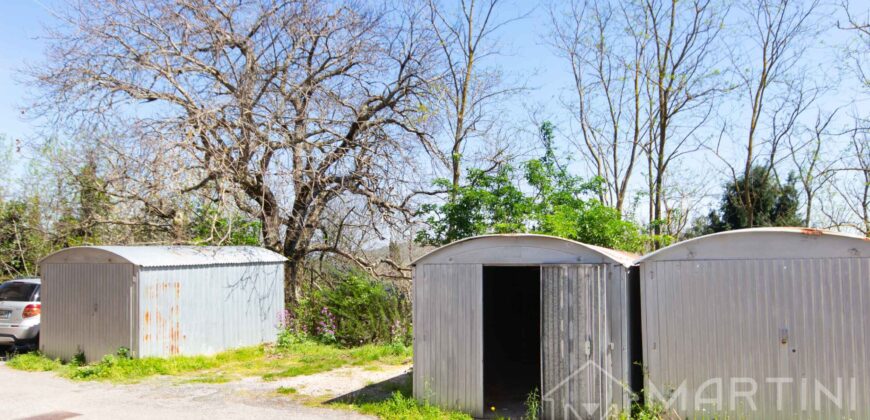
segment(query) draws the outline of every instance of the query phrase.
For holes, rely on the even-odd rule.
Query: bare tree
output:
[[[91,129],[87,124],[110,118],[121,121],[135,133],[116,146],[119,163],[126,159],[146,177],[171,179],[173,191],[124,188],[130,179],[114,179],[115,192],[134,195],[144,205],[170,219],[177,216],[168,201],[175,194],[211,189],[210,198],[227,200],[261,222],[264,246],[289,257],[286,282],[288,299],[295,299],[304,261],[309,255],[326,252],[350,257],[339,242],[324,240],[324,220],[339,201],[382,223],[408,216],[401,184],[411,162],[409,151],[432,148],[420,126],[423,99],[432,78],[430,60],[435,48],[421,23],[425,10],[374,8],[358,3],[337,4],[312,0],[229,1],[177,0],[151,1],[113,0],[74,5],[66,15],[67,27],[55,32],[44,67],[34,68],[35,86],[43,93],[31,111],[49,113],[79,129]],[[379,263],[396,266],[393,262],[353,260],[370,268]]]
[[[629,184],[649,126],[648,112],[645,107],[644,92],[647,70],[648,20],[644,9],[632,8],[624,3],[619,8],[608,2],[588,2],[572,1],[566,6],[551,7],[550,16],[552,31],[550,42],[554,48],[570,65],[573,80],[574,100],[564,104],[580,127],[577,144],[583,157],[595,175],[604,181],[605,189],[600,192],[599,199],[623,213]]]
[[[832,141],[833,134],[829,132],[829,127],[837,112],[836,110],[825,115],[819,110],[813,127],[807,131],[807,138],[803,141],[798,141],[799,136],[791,136],[787,137],[788,153],[796,169],[804,197],[804,226],[809,227],[812,223],[814,204],[818,192],[828,185],[836,173],[836,165],[840,161],[834,156],[823,156],[829,153],[824,146]]]
[[[681,156],[699,149],[698,131],[709,119],[713,109],[713,99],[724,90],[716,67],[718,62],[715,52],[725,12],[716,8],[718,4],[710,0],[672,1],[645,0],[643,4],[649,24],[650,47],[652,54],[652,68],[648,75],[648,94],[651,118],[650,143],[644,148],[647,155],[650,183],[650,208],[653,233],[657,235],[662,233],[663,214],[666,192],[665,187],[667,171],[671,163]],[[656,240],[655,247],[660,247],[661,243]]]
[[[863,18],[851,9],[850,2],[846,1],[841,4],[847,19],[846,25],[838,23],[838,28],[856,33],[855,45],[848,49],[848,54],[853,63],[853,67],[860,82],[865,89],[870,89],[870,74],[866,68],[867,64],[868,55],[870,55],[870,10],[857,11],[865,15]]]
[[[870,131],[859,126],[851,130],[851,137],[847,150],[848,154],[841,167],[836,168],[837,176],[832,184],[836,196],[836,202],[826,204],[822,202],[821,211],[829,221],[830,227],[850,228],[858,231],[870,238]],[[856,118],[856,126],[859,120]]]
[[[462,0],[457,4],[443,5],[437,0],[428,0],[431,26],[439,44],[445,72],[434,86],[437,92],[440,118],[443,130],[449,133],[448,150],[453,190],[459,187],[461,177],[463,154],[469,141],[486,137],[494,128],[497,118],[495,106],[498,102],[521,88],[505,86],[501,72],[485,65],[486,60],[497,54],[495,38],[499,30],[516,19],[498,20],[496,14],[498,7],[502,4],[502,0]]]
[[[731,168],[741,206],[745,209],[748,226],[754,226],[754,219],[750,172],[759,157],[763,158],[764,175],[766,179],[774,169],[777,161],[776,155],[782,140],[796,130],[798,118],[815,99],[815,93],[806,87],[806,78],[798,67],[806,45],[801,42],[814,32],[814,24],[809,20],[819,4],[816,0],[806,4],[789,0],[754,0],[743,5],[751,33],[749,39],[756,49],[741,48],[739,52],[732,56],[734,73],[738,75],[739,83],[749,102],[749,119],[746,141],[746,154],[742,167],[743,186],[736,182],[738,172]],[[760,144],[758,137],[763,126],[769,129],[764,144]],[[766,154],[760,151],[761,147],[766,147]],[[765,125],[761,119],[769,119]]]

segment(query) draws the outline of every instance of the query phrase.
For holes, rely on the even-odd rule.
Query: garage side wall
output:
[[[103,355],[116,353],[120,347],[135,349],[132,337],[132,305],[134,267],[130,264],[51,263],[42,265],[42,308],[40,336],[40,349],[49,357],[70,360],[81,352],[89,362],[99,360]]]
[[[415,398],[439,406],[469,413],[476,417],[483,416],[483,367],[482,264],[424,264],[415,267],[414,284],[414,355],[413,390]]]
[[[137,342],[140,357],[157,356],[212,354],[228,349],[276,341],[284,308],[283,263],[142,268],[139,279]]]

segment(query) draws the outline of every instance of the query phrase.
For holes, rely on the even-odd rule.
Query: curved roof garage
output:
[[[600,417],[612,407],[629,407],[630,348],[630,318],[627,312],[630,286],[628,268],[635,255],[545,235],[512,234],[479,236],[458,241],[437,249],[414,261],[414,393],[417,398],[447,408],[464,411],[476,417],[487,415],[520,417],[524,412],[523,402],[534,389],[540,390],[545,418],[560,417],[565,407],[571,407],[584,416]]]
[[[760,228],[724,232],[681,242],[645,256],[638,261],[640,274],[643,362],[647,372],[645,388],[663,392],[683,383],[686,400],[676,402],[674,407],[682,417],[690,418],[716,412],[746,418],[870,418],[866,397],[870,392],[870,285],[870,239],[814,229],[788,228]],[[758,386],[749,405],[745,394],[731,396],[730,392],[745,391],[752,381]],[[711,380],[718,381],[722,398],[712,398],[716,390]]]
[[[82,354],[89,360],[97,360],[107,354],[113,354],[123,347],[137,357],[206,354],[211,354],[234,347],[247,346],[275,340],[279,329],[279,317],[284,308],[284,257],[266,249],[253,247],[131,246],[68,247],[45,258],[40,262],[42,286],[41,350],[52,357],[67,359]]]

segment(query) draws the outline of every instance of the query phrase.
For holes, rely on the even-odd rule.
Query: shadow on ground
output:
[[[36,346],[22,346],[18,347],[12,346],[0,346],[0,361],[7,361],[17,354],[27,353],[37,351]]]
[[[369,385],[349,393],[339,396],[327,401],[326,404],[340,403],[351,404],[359,404],[366,403],[381,402],[391,398],[391,395],[397,391],[401,392],[405,396],[411,396],[412,392],[412,381],[411,372],[407,372],[384,381],[375,383]]]

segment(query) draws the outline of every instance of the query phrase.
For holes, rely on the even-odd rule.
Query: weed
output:
[[[277,393],[285,395],[297,393],[297,389],[292,387],[282,387],[284,386],[277,388]]]
[[[374,415],[386,420],[409,420],[413,419],[434,420],[470,420],[471,417],[463,413],[443,410],[427,403],[422,403],[417,401],[411,396],[409,390],[395,390],[388,398],[377,400],[367,400],[349,404],[348,407],[365,414]]]
[[[39,353],[25,353],[15,355],[7,362],[7,366],[17,369],[27,371],[53,371],[61,369],[63,366],[60,360],[48,358]]]
[[[71,364],[75,366],[81,366],[86,364],[86,357],[84,353],[80,348],[75,354],[70,362],[70,364]]]
[[[526,411],[525,420],[538,420],[540,416],[541,400],[538,388],[534,388],[527,396],[525,401]]]
[[[661,420],[669,418],[663,405],[659,402],[649,402],[642,404],[635,402],[632,406],[631,410],[623,410],[616,413],[611,417],[617,420]]]

